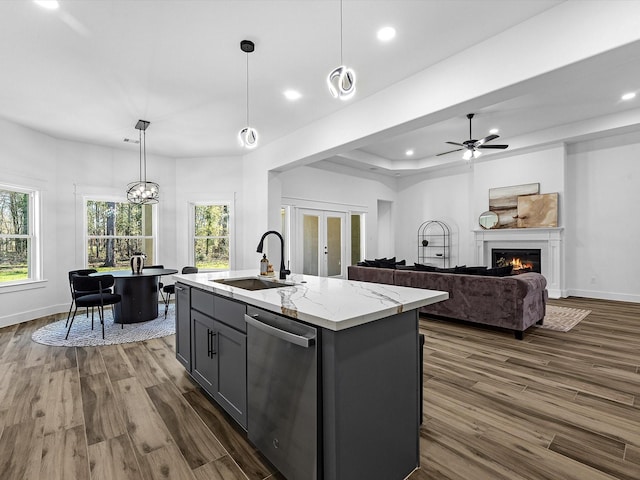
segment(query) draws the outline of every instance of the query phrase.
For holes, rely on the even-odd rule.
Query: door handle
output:
[[[246,323],[272,336],[293,344],[306,348],[308,348],[314,345],[316,338],[315,334],[306,336],[287,331],[264,322],[260,320],[258,314],[250,315],[245,314],[245,319]]]
[[[207,329],[208,343],[208,351],[207,355],[209,358],[213,358],[213,357],[217,352],[217,332]]]

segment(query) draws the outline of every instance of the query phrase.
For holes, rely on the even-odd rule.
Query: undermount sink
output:
[[[268,279],[249,277],[251,278],[214,279],[210,281],[248,290],[260,290],[285,287],[294,285],[293,283],[289,282],[278,281],[274,279]]]

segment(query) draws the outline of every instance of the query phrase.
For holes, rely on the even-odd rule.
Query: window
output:
[[[87,234],[86,259],[87,266],[102,271],[130,268],[130,257],[139,252],[146,254],[148,264],[153,263],[155,258],[155,246],[156,242],[154,226],[154,212],[153,205],[137,205],[126,202],[86,200],[86,230]]]
[[[230,245],[231,241],[230,222],[230,203],[217,203],[215,204],[193,204],[193,243],[193,261],[195,266],[202,270],[230,270]]]
[[[5,285],[40,279],[39,258],[39,240],[37,235],[39,222],[38,215],[39,210],[37,200],[39,196],[38,191],[0,185],[0,284]]]

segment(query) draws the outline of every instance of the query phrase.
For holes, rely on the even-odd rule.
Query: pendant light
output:
[[[251,127],[249,121],[249,53],[251,53],[255,50],[255,46],[254,42],[247,40],[242,40],[240,43],[241,50],[246,53],[246,63],[247,61],[246,71],[246,127],[239,132],[238,136],[241,146],[250,149],[255,148],[258,143],[258,133],[256,129]]]
[[[147,181],[146,174],[146,130],[151,123],[144,120],[138,120],[135,128],[139,130],[139,150],[140,172],[139,181],[128,183],[127,198],[130,203],[143,205],[144,204],[151,204],[158,203],[159,197],[159,186],[156,182]]]
[[[348,100],[355,94],[356,88],[356,76],[354,70],[344,65],[343,60],[343,7],[342,0],[340,0],[340,65],[330,72],[327,78],[327,82],[329,91],[334,98],[339,98],[342,100]]]

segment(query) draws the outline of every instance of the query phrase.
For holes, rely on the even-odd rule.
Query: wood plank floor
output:
[[[426,336],[424,368],[424,423],[421,429],[421,469],[410,475],[411,480],[569,480],[640,479],[640,304],[574,298],[550,301],[556,305],[590,309],[592,313],[569,333],[533,328],[518,342],[511,333],[425,318],[421,319],[421,330]],[[282,480],[281,476],[248,442],[244,433],[200,391],[175,359],[173,337],[106,347],[67,348],[42,346],[31,341],[31,332],[54,319],[46,318],[0,329],[0,480],[37,479],[96,479]]]

